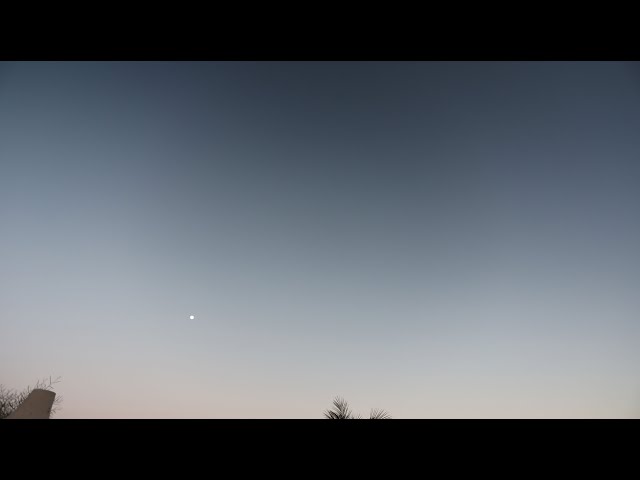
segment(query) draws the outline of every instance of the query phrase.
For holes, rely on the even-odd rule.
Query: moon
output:
[[[194,315],[190,315],[189,318],[190,320],[194,320],[195,318],[195,316]]]

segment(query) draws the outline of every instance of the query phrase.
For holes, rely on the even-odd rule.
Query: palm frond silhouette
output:
[[[391,415],[387,412],[383,410],[379,409],[373,409],[370,415],[370,419],[392,419]]]
[[[361,415],[355,416],[344,398],[340,397],[336,397],[333,401],[333,408],[324,411],[324,419],[362,419]],[[379,409],[372,409],[369,419],[392,419],[391,415],[386,411]]]
[[[349,407],[347,402],[341,397],[336,397],[333,402],[333,408],[325,411],[324,414],[325,418],[330,419],[354,419],[352,412]]]

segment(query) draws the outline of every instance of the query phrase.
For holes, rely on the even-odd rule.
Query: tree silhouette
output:
[[[27,386],[23,391],[17,391],[14,389],[7,389],[4,385],[0,384],[0,419],[4,419],[17,409],[20,404],[26,399],[33,389],[41,389],[53,391],[53,385],[61,381],[59,377],[54,380],[53,381],[50,376],[49,379],[38,380],[33,388]],[[59,410],[62,400],[61,396],[56,395],[50,415],[53,416],[56,411]]]
[[[333,408],[324,411],[324,419],[362,419],[361,415],[355,416],[344,398],[340,397],[336,397],[333,402]],[[391,415],[386,411],[379,409],[372,409],[369,419],[392,419]]]

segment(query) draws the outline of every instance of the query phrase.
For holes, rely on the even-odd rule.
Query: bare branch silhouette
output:
[[[20,391],[13,389],[8,389],[3,385],[0,384],[0,419],[4,419],[17,409],[20,404],[28,397],[32,390],[36,389],[40,389],[53,391],[53,386],[61,381],[61,377],[57,377],[54,381],[50,376],[48,379],[38,380],[37,381],[33,388],[31,386],[27,386],[24,390]],[[56,395],[50,414],[52,416],[61,408],[62,396]]]

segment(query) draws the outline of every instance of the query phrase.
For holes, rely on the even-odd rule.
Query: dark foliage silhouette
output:
[[[35,387],[27,386],[23,391],[17,391],[14,389],[7,389],[4,385],[0,384],[0,419],[4,419],[17,409],[20,404],[25,400],[33,389],[41,389],[53,391],[53,386],[61,381],[59,377],[54,380],[53,381],[50,376],[48,379],[38,380],[34,386]],[[62,400],[62,396],[56,395],[50,415],[53,416],[55,412],[59,410]]]
[[[361,415],[354,415],[347,402],[341,397],[336,397],[333,402],[333,407],[324,412],[324,419],[362,419]],[[391,415],[386,411],[379,409],[373,409],[370,414],[369,419],[392,419]]]

